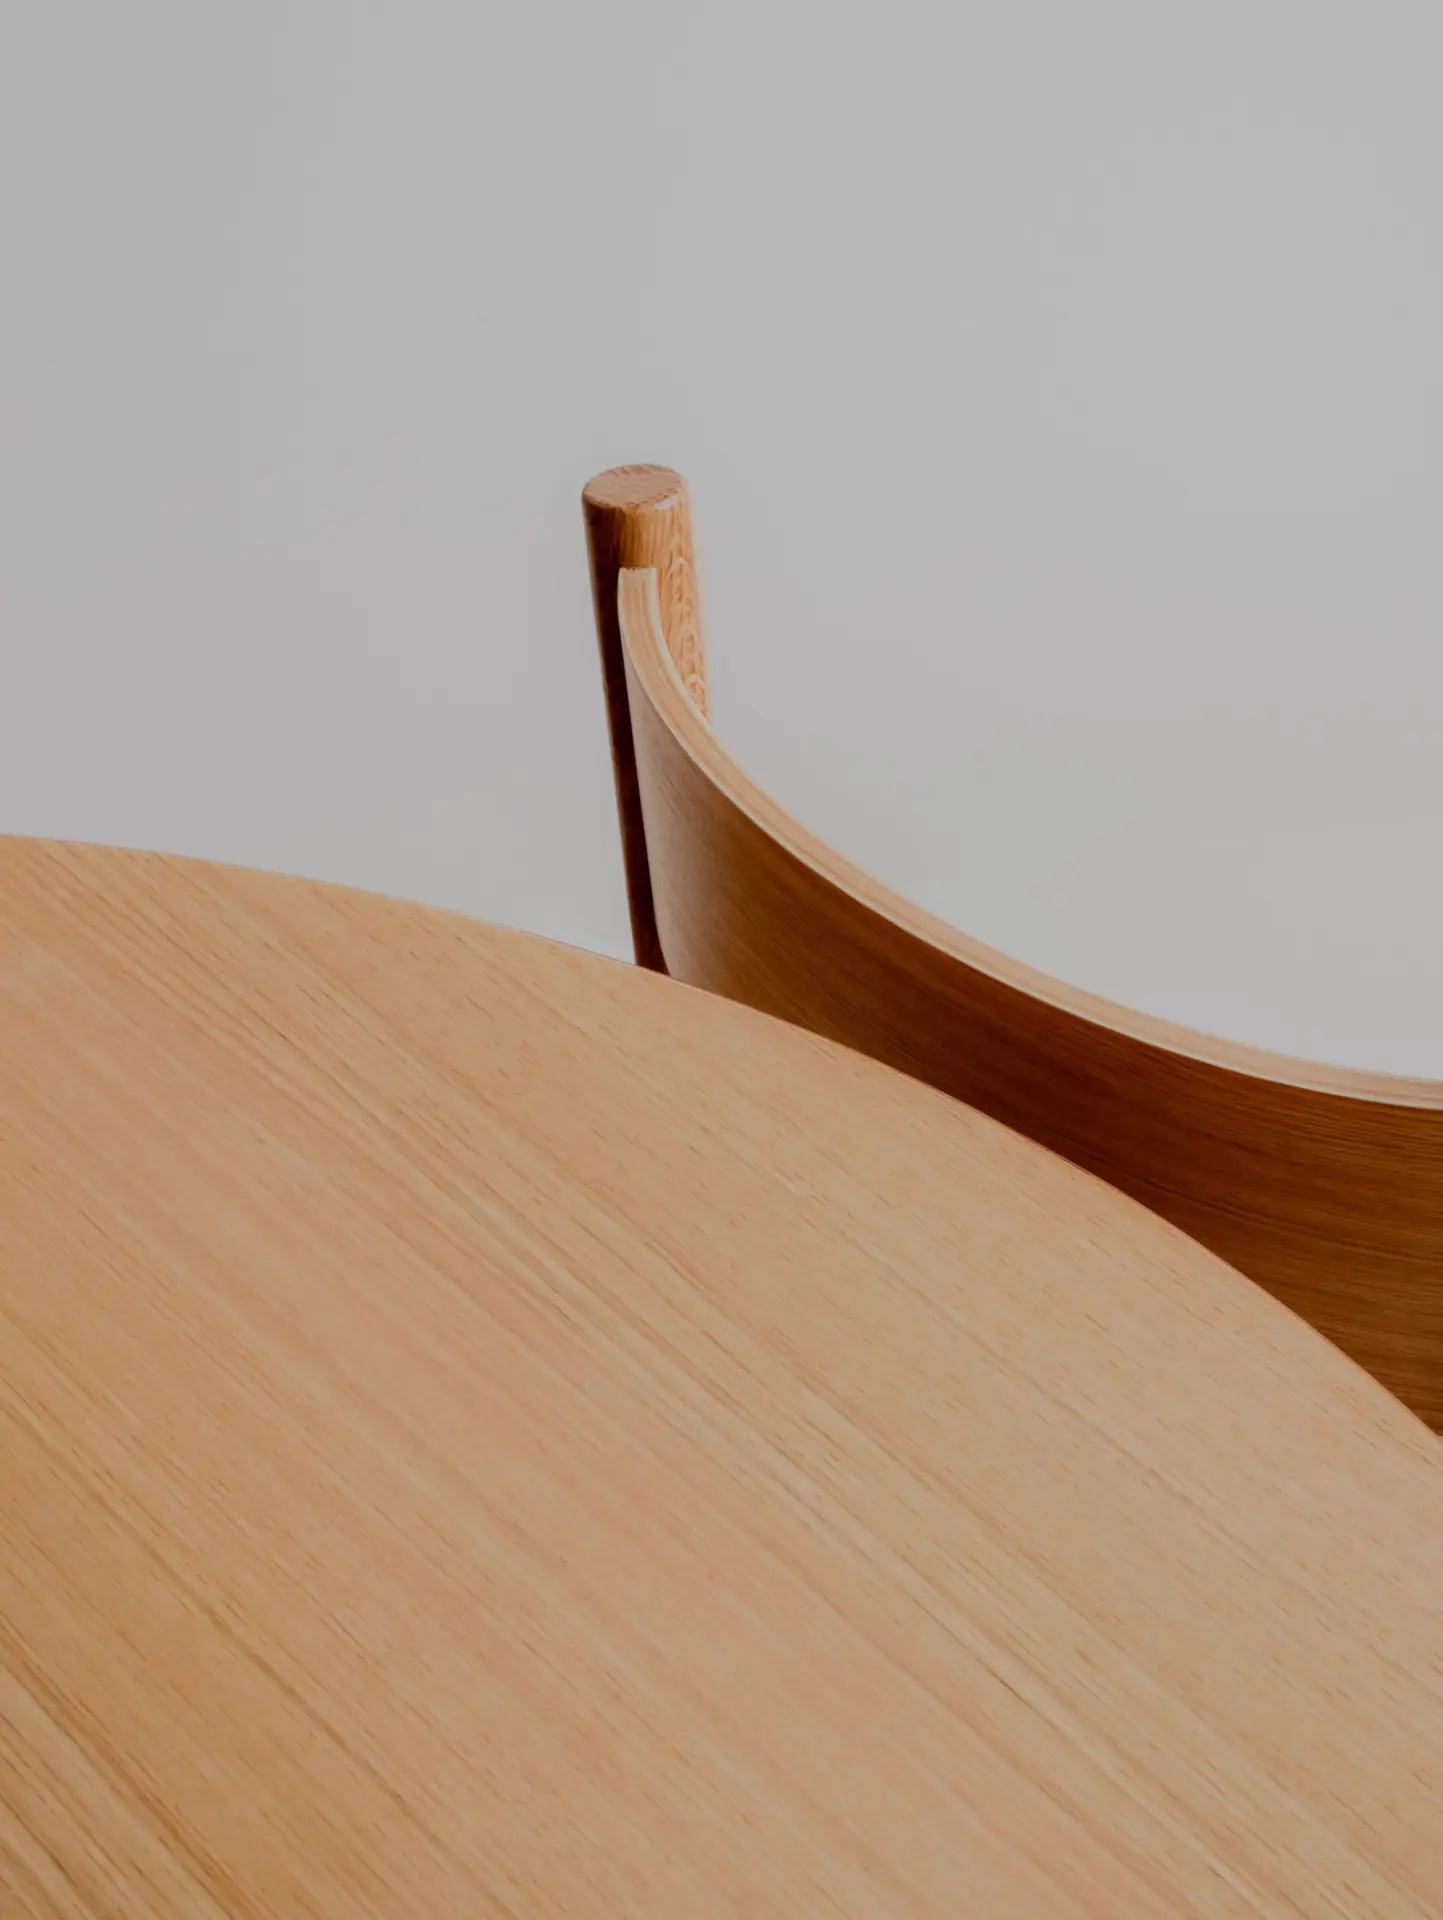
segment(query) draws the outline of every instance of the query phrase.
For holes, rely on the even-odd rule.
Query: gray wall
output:
[[[1214,1030],[1323,1058],[1443,1076],[1443,545],[1443,127],[1437,6],[1025,0],[991,4],[517,4],[0,0],[0,829],[150,845],[381,887],[622,953],[626,924],[575,494],[591,470],[626,458],[671,461],[692,476],[705,548],[716,725],[741,759],[814,827],[968,930],[1091,987]]]

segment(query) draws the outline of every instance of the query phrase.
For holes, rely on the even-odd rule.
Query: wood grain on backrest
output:
[[[810,834],[744,775],[707,727],[690,536],[690,510],[681,476],[653,467],[597,477],[584,494],[628,864],[640,961],[850,1044],[961,1098],[1131,1193],[1271,1291],[1362,1364],[1436,1429],[1443,1429],[1443,1084],[1330,1068],[1208,1038],[1069,987],[974,941],[907,902]]]
[[[682,476],[667,468],[641,465],[612,469],[596,477],[584,491],[583,502],[608,715],[634,947],[638,963],[658,972],[667,970],[657,939],[617,614],[617,580],[621,569],[655,568],[668,645],[697,711],[704,717],[707,711],[706,675],[688,491]]]

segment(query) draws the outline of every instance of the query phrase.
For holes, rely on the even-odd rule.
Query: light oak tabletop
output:
[[[1436,1916],[1443,1912],[1443,1451],[1424,1426],[1299,1319],[1134,1202],[933,1090],[764,1015],[595,956],[378,896],[159,856],[0,840],[0,1914],[12,1916],[934,1916]]]

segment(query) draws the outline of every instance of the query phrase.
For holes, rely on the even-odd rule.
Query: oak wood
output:
[[[19,1916],[747,1916],[1124,1916],[1437,1916],[1443,1864],[1443,1462],[1427,1429],[1305,1324],[1143,1208],[959,1103],[797,1028],[629,967],[378,896],[159,857],[9,840],[0,853],[0,1914]]]
[[[635,955],[639,964],[653,971],[666,971],[657,936],[616,610],[618,574],[625,567],[655,567],[671,654],[698,712],[707,712],[705,659],[688,490],[683,479],[669,468],[642,465],[612,469],[596,477],[583,491],[583,504]]]
[[[1275,1294],[1363,1364],[1436,1428],[1443,1427],[1443,1084],[1331,1068],[1209,1038],[1071,988],[982,945],[913,906],[810,834],[745,776],[712,733],[668,663],[665,608],[644,568],[622,572],[618,585],[628,707],[659,943],[670,973],[850,1044],[955,1095],[1086,1167],[1161,1213]]]

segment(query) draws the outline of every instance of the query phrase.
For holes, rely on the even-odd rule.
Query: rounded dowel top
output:
[[[654,568],[658,576],[658,591],[667,648],[688,693],[704,718],[709,711],[700,591],[688,487],[682,475],[667,466],[636,464],[611,468],[593,477],[583,489],[583,508],[588,531],[599,620],[608,626],[614,618],[617,573],[625,569]]]
[[[609,511],[638,513],[681,505],[686,496],[686,481],[676,470],[661,465],[637,464],[611,468],[594,476],[583,489],[583,499],[588,506]]]

